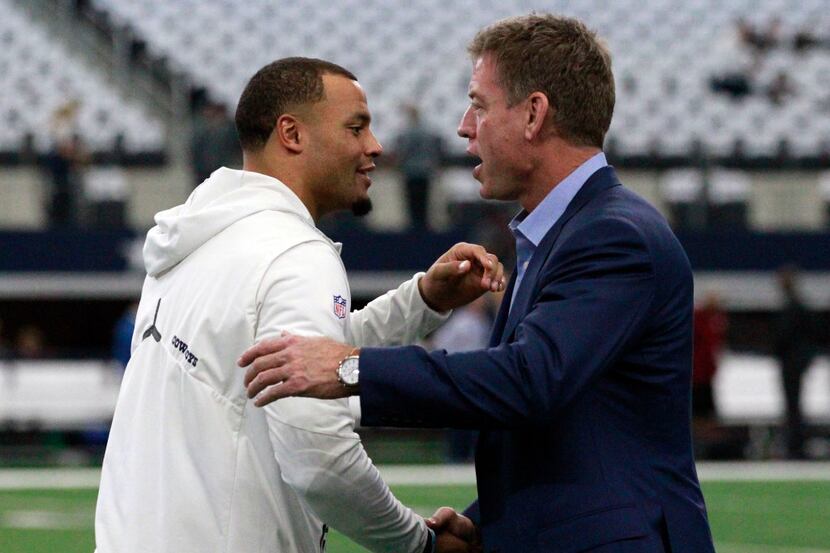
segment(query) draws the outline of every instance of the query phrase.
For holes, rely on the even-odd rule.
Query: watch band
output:
[[[426,544],[424,549],[424,553],[436,553],[436,537],[435,533],[431,528],[427,528],[428,533],[427,538]]]

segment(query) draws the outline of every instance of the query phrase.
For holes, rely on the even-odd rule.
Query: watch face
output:
[[[358,383],[359,369],[359,358],[355,357],[349,357],[342,362],[339,369],[339,376],[342,383],[346,385],[355,385]]]

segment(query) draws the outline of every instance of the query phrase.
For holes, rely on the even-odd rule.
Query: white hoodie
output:
[[[424,521],[394,499],[362,447],[346,400],[282,399],[261,410],[247,399],[243,382],[244,371],[235,365],[240,353],[256,342],[285,330],[304,335],[322,335],[359,345],[384,345],[411,342],[439,325],[445,318],[426,307],[416,287],[419,275],[350,315],[351,298],[345,271],[339,256],[340,247],[317,230],[308,211],[296,195],[279,181],[265,175],[221,168],[197,188],[184,204],[157,214],[155,227],[149,231],[144,251],[147,272],[137,316],[131,360],[125,372],[104,461],[95,522],[97,553],[162,552],[191,553],[308,553],[324,551],[326,525],[332,526],[374,552],[421,553],[427,541]]]

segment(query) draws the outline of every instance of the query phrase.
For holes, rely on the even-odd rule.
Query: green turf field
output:
[[[708,482],[703,485],[719,553],[830,553],[830,481],[798,481],[794,482]],[[92,524],[96,490],[71,490],[0,491],[0,553],[90,553],[93,548]],[[466,505],[475,494],[473,486],[393,486],[394,493],[406,504],[423,514],[431,514],[436,507],[444,504],[460,508]],[[366,551],[335,533],[330,537],[328,550],[333,553],[356,553]]]

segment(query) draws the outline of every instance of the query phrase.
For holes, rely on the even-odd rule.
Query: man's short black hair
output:
[[[321,101],[324,97],[323,74],[341,75],[356,81],[357,79],[351,72],[336,64],[319,59],[299,57],[290,57],[277,60],[261,68],[251,79],[246,86],[240,98],[236,112],[235,121],[240,143],[244,151],[257,151],[263,148],[275,127],[277,119],[289,109],[294,106]]]

